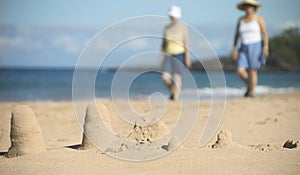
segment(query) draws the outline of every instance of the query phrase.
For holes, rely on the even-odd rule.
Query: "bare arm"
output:
[[[238,24],[237,24],[234,38],[234,45],[233,45],[235,49],[237,47],[237,43],[240,35],[239,30],[240,24],[240,20],[239,18]]]
[[[189,47],[188,43],[189,43],[188,33],[188,29],[185,27],[184,32],[184,38],[183,42],[185,50],[184,57],[185,55],[185,64],[188,68],[191,67],[190,55],[189,51]]]
[[[159,56],[159,64],[162,65],[164,54],[166,50],[166,34],[165,30],[164,30],[162,42],[161,48]]]
[[[238,40],[240,36],[239,30],[240,24],[240,20],[242,19],[239,19],[237,24],[234,38],[234,42],[233,46],[232,57],[233,60],[237,60],[238,55],[237,44]]]
[[[166,50],[166,32],[164,29],[163,37],[162,41],[161,52],[165,52]]]
[[[263,50],[264,50],[263,52],[265,57],[268,57],[269,55],[269,40],[266,24],[264,19],[261,15],[260,17],[259,15],[258,22],[260,26],[263,39],[263,46],[264,44]]]

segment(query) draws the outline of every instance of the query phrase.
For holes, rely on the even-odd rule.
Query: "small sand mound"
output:
[[[46,149],[43,136],[42,135],[40,127],[37,121],[34,113],[32,109],[29,107],[25,105],[19,105],[14,108],[11,114],[11,131],[10,135],[11,141],[11,146],[8,151],[7,156],[10,157],[15,157],[29,154],[38,153],[46,151]]]
[[[93,105],[89,105],[87,108],[86,113],[84,126],[84,130],[82,142],[81,146],[78,149],[84,150],[89,149],[97,149],[92,143],[86,135],[88,132],[90,137],[102,133],[98,133],[99,129],[98,128],[103,126],[99,124],[99,118],[98,118],[100,115],[106,127],[111,130],[111,122],[108,109],[107,108],[104,104],[98,104],[97,108]]]
[[[167,134],[168,134],[169,130],[165,124],[164,122],[160,121],[156,123],[151,125],[143,126],[134,125],[134,126],[132,130],[127,137],[130,140],[141,142],[152,141],[160,138]]]
[[[217,141],[212,145],[212,148],[218,148],[226,146],[233,143],[232,140],[232,135],[229,131],[225,130],[221,130],[217,137]]]
[[[289,139],[291,140],[287,140],[284,144],[283,147],[286,148],[290,149],[299,148],[299,141],[294,141],[293,139]]]

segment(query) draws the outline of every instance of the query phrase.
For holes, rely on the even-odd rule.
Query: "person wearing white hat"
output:
[[[188,49],[188,28],[178,20],[182,17],[181,8],[177,6],[172,6],[170,9],[168,14],[170,18],[171,22],[168,26],[165,27],[164,32],[162,47],[161,49],[161,53],[165,53],[163,58],[161,58],[162,66],[162,79],[165,84],[170,92],[170,100],[178,100],[180,95],[181,87],[181,77],[184,64],[187,68],[191,66],[190,57]],[[171,80],[173,76],[173,81]]]
[[[256,14],[257,9],[262,5],[254,0],[245,0],[239,3],[236,7],[240,10],[245,11],[245,15],[240,18],[238,22],[234,39],[234,46],[232,54],[232,58],[237,62],[237,72],[240,77],[245,83],[247,87],[247,90],[244,96],[247,97],[255,97],[255,88],[258,81],[257,72],[261,67],[261,66],[265,65],[266,59],[269,55],[269,42],[267,29],[264,18],[260,15]],[[241,42],[239,49],[237,47],[237,43],[240,38]]]

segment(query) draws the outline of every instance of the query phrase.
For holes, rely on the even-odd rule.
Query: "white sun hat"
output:
[[[171,17],[173,17],[177,19],[180,19],[182,16],[181,12],[181,8],[177,6],[172,6],[169,11],[168,15]]]

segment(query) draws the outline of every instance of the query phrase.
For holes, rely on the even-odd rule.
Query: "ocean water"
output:
[[[0,72],[0,101],[55,101],[72,100],[72,88],[73,74],[74,70],[28,70],[2,69]],[[200,99],[208,99],[212,97],[212,91],[214,92],[214,96],[222,95],[225,87],[226,91],[226,98],[242,98],[245,91],[245,88],[242,82],[234,72],[225,72],[226,86],[217,86],[212,88],[206,72],[192,72],[192,76],[196,83],[196,87],[184,84],[184,80],[183,79],[182,99],[192,99],[198,97],[194,94],[199,94]],[[259,84],[256,90],[257,95],[263,95],[290,92],[300,90],[300,73],[284,73],[280,72],[276,73],[272,72],[261,72],[259,75]],[[131,83],[128,92],[125,89],[117,88],[117,92],[112,92],[117,94],[118,98],[125,98],[128,93],[130,98],[141,100],[148,98],[151,94],[159,92],[166,97],[169,96],[168,92],[161,80],[159,73],[153,72],[148,72],[136,77],[136,79]],[[95,81],[95,94],[96,98],[111,98],[111,87],[115,72],[109,71],[99,72]],[[136,72],[132,71],[122,72],[123,77],[136,75]],[[122,88],[123,84],[128,84],[125,79],[114,83]]]

